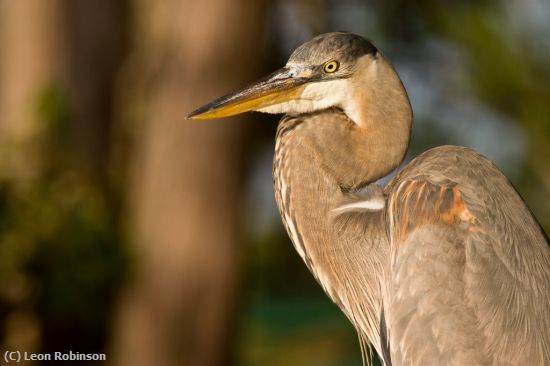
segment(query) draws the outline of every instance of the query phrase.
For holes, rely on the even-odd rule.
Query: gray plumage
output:
[[[354,325],[363,343],[372,345],[387,365],[550,365],[550,245],[542,229],[505,176],[487,159],[467,148],[446,146],[429,150],[412,161],[384,188],[373,183],[390,173],[402,162],[408,146],[412,121],[412,112],[406,92],[393,67],[371,43],[356,35],[339,32],[319,36],[301,46],[293,53],[286,66],[263,81],[244,90],[222,98],[191,113],[192,118],[210,118],[238,113],[251,109],[274,113],[287,112],[278,125],[273,173],[277,203],[286,229],[299,254],[327,294],[342,310]]]
[[[390,338],[392,360],[394,365],[456,364],[461,365],[550,365],[550,253],[547,240],[539,225],[506,178],[492,163],[470,149],[447,146],[430,150],[411,162],[386,188],[389,199],[388,207],[392,248],[388,306],[388,323],[392,326]]]
[[[346,66],[353,66],[359,57],[368,54],[374,55],[379,51],[372,43],[357,35],[345,32],[334,32],[316,37],[300,46],[293,52],[289,58],[289,63],[309,65],[321,65],[325,62],[333,59],[337,60]]]

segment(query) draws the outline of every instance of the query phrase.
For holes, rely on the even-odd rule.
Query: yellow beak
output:
[[[258,110],[270,106],[296,99],[301,95],[305,83],[312,80],[306,77],[296,77],[292,76],[287,68],[282,68],[260,81],[252,85],[234,93],[226,95],[191,112],[187,117],[191,119],[212,119],[230,116],[253,110]]]

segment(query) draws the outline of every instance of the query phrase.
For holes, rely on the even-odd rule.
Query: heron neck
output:
[[[278,126],[274,167],[274,179],[277,203],[287,230],[298,252],[325,291],[342,309],[362,334],[366,335],[377,350],[380,344],[379,327],[382,300],[380,290],[389,255],[389,243],[386,233],[384,210],[356,212],[337,214],[335,209],[355,199],[370,199],[361,195],[360,190],[389,173],[402,161],[407,148],[412,116],[406,95],[397,93],[395,89],[405,91],[396,75],[398,84],[379,85],[378,92],[365,91],[364,96],[371,102],[367,105],[377,111],[366,111],[360,123],[352,121],[339,109],[330,109],[308,114],[284,117]],[[388,92],[393,96],[394,106],[378,105],[379,98],[385,98]],[[381,188],[368,191],[382,196]]]
[[[400,164],[404,157],[408,148],[412,124],[412,110],[407,93],[400,79],[392,66],[379,51],[375,56],[368,55],[358,60],[356,75],[350,79],[351,87],[351,97],[345,100],[342,107],[347,116],[354,122],[357,128],[350,130],[348,136],[341,136],[342,139],[353,139],[356,143],[354,155],[349,158],[367,165],[363,170],[352,172],[359,175],[368,174],[362,178],[366,182],[378,179],[388,174]],[[350,173],[341,172],[348,176]]]

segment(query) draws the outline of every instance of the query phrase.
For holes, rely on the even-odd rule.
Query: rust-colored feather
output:
[[[432,224],[455,225],[459,225],[464,228],[469,228],[474,222],[473,218],[462,198],[462,194],[456,183],[450,182],[445,182],[438,184],[422,179],[411,179],[400,183],[391,202],[391,207],[394,217],[394,223],[395,229],[393,235],[394,242],[398,244],[404,243],[412,231],[422,226]]]

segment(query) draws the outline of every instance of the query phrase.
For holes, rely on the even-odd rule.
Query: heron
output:
[[[384,187],[377,182],[397,169],[404,159],[410,140],[413,115],[407,92],[392,64],[371,41],[349,32],[333,32],[320,35],[301,45],[292,54],[284,67],[248,87],[217,99],[191,112],[187,119],[213,119],[254,111],[284,115],[277,127],[273,168],[275,197],[284,226],[296,250],[326,294],[338,305],[357,331],[363,355],[368,347],[373,347],[385,365],[550,365],[550,245],[545,232],[505,175],[490,161],[472,149],[455,146],[440,146],[422,153],[403,168]]]

